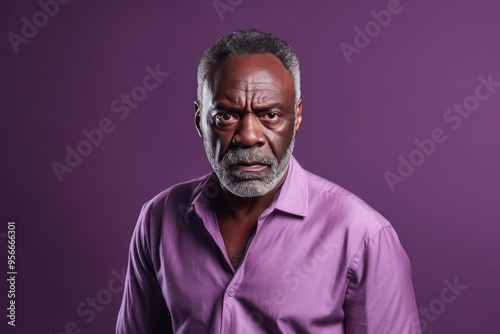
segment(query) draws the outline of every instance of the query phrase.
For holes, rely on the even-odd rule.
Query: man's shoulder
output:
[[[188,206],[194,198],[203,188],[213,173],[208,173],[202,176],[175,184],[165,189],[146,202],[145,206],[152,210],[157,210],[165,208],[168,205],[184,205]]]
[[[308,181],[308,187],[309,195],[312,200],[309,201],[311,206],[310,210],[322,208],[321,212],[328,216],[329,220],[345,224],[345,228],[364,229],[366,233],[372,235],[377,233],[383,228],[391,226],[390,222],[376,210],[355,194],[335,183],[311,172],[305,170]]]

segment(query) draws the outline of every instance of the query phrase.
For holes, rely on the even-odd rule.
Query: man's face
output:
[[[202,100],[196,106],[196,124],[203,141],[208,158],[223,187],[239,197],[253,197],[265,195],[276,186],[285,174],[294,144],[295,131],[300,127],[302,104],[300,99],[295,107],[294,101],[295,95],[293,78],[278,58],[271,54],[252,54],[232,57],[219,63],[205,81],[202,92]]]

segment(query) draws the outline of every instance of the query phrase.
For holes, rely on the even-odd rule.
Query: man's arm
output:
[[[126,281],[125,281],[123,298],[116,325],[116,334],[154,334],[158,333],[165,334],[173,333],[170,313],[165,302],[151,259],[150,252],[148,224],[150,205],[145,204],[142,209],[131,240]]]
[[[394,229],[390,225],[383,228],[373,237],[365,242],[359,251],[349,269],[346,299],[344,305],[346,334],[420,334],[421,330],[419,320],[411,276],[411,266],[407,255],[402,247]]]

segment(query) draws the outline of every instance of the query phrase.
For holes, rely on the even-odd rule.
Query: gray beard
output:
[[[280,163],[274,155],[268,155],[263,153],[257,148],[240,148],[230,149],[224,156],[220,162],[217,161],[213,147],[203,138],[203,142],[208,159],[222,186],[235,195],[241,197],[255,197],[262,196],[266,194],[276,187],[286,172],[294,148],[295,134],[295,130],[292,139],[288,148]],[[269,166],[268,171],[261,173],[256,173],[233,170],[233,166],[246,161],[256,161]]]

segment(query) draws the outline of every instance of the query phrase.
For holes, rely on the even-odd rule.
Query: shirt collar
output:
[[[305,217],[308,212],[308,196],[307,177],[306,172],[292,155],[288,167],[285,180],[282,185],[280,190],[268,208],[270,211],[277,210],[299,216]],[[213,198],[217,195],[219,191],[218,180],[214,172],[213,172],[201,178],[205,180],[199,184],[193,192],[192,203],[188,211],[189,214],[194,210],[199,216],[205,214]]]
[[[275,208],[284,212],[304,217],[308,214],[308,189],[306,172],[292,155],[290,160],[286,178],[277,196]]]

